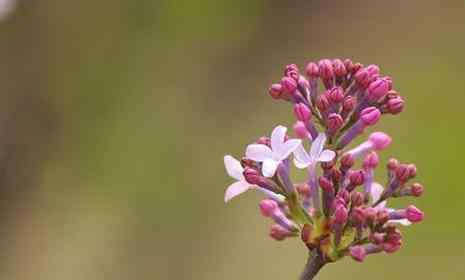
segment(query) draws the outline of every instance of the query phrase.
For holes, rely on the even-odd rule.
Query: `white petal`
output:
[[[336,155],[337,154],[333,151],[331,150],[324,150],[319,156],[318,162],[329,162],[333,160]]]
[[[263,193],[268,197],[277,201],[282,202],[284,203],[286,199],[283,195],[279,194],[276,193],[267,189],[259,187],[255,188],[253,189],[255,189],[262,192]]]
[[[386,223],[389,224],[399,224],[405,226],[410,226],[412,223],[407,219],[401,219],[399,220],[390,220]]]
[[[272,177],[275,173],[278,166],[279,162],[275,161],[271,159],[268,159],[263,162],[262,171],[263,175],[266,177]]]
[[[272,131],[271,138],[271,147],[273,151],[275,151],[279,150],[280,146],[284,143],[287,130],[287,128],[283,126],[279,125]]]
[[[278,161],[281,161],[285,159],[300,146],[302,141],[299,139],[290,139],[282,144],[277,150],[273,150],[273,158]]]
[[[378,201],[381,196],[382,192],[383,194],[384,189],[379,183],[373,182],[371,188],[371,193],[370,193],[372,200],[372,202],[374,202]]]
[[[316,139],[312,142],[312,145],[310,151],[310,157],[313,161],[317,161],[320,155],[324,148],[324,146],[326,142],[326,134],[324,133],[320,133]]]
[[[245,181],[237,181],[229,186],[226,191],[225,194],[224,198],[225,202],[227,202],[233,198],[248,190],[250,188],[250,184]]]
[[[229,155],[226,155],[224,158],[224,164],[227,172],[229,176],[237,180],[242,180],[243,178],[243,172],[244,170],[239,161],[237,160],[233,157]]]
[[[246,151],[246,156],[247,158],[258,162],[262,162],[267,159],[269,159],[272,157],[272,153],[271,149],[267,146],[262,144],[252,144],[247,146]]]
[[[303,169],[307,167],[311,164],[311,160],[303,145],[299,145],[294,152],[294,163],[298,168]]]

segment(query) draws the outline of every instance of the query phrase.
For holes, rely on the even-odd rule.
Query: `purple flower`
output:
[[[294,162],[296,166],[301,169],[308,168],[314,168],[318,162],[328,162],[333,160],[335,156],[335,152],[331,150],[325,149],[324,148],[326,141],[326,136],[324,133],[320,133],[317,138],[313,141],[311,147],[309,154],[302,145],[299,145],[294,152]]]

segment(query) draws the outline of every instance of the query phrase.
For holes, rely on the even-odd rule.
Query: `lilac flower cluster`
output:
[[[228,155],[223,158],[228,174],[237,181],[229,186],[225,194],[225,202],[250,189],[261,191],[267,197],[258,204],[262,215],[273,220],[269,235],[277,241],[300,236],[312,255],[313,261],[305,279],[309,279],[325,264],[349,255],[356,261],[363,261],[367,255],[383,252],[393,253],[402,246],[402,237],[398,225],[406,226],[423,221],[424,213],[413,205],[400,209],[387,208],[387,199],[409,196],[418,197],[423,194],[423,186],[418,183],[408,183],[417,175],[416,165],[400,163],[397,159],[390,159],[386,166],[388,176],[385,188],[374,179],[375,171],[379,165],[378,152],[385,150],[391,144],[391,138],[383,132],[373,132],[360,144],[352,148],[348,147],[357,136],[362,136],[367,128],[376,125],[383,115],[396,115],[404,109],[404,100],[393,88],[392,78],[381,74],[379,66],[354,63],[349,59],[324,59],[316,63],[308,63],[303,74],[294,63],[286,66],[281,81],[271,86],[268,93],[272,98],[291,103],[296,120],[293,129],[296,138],[291,138],[287,133],[287,128],[280,125],[274,128],[270,137],[263,136],[254,143],[247,146],[244,157],[239,161]],[[306,169],[308,176],[304,182],[296,183],[292,181],[290,174],[292,162],[299,169]]]

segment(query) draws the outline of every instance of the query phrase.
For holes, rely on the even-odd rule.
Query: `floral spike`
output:
[[[398,209],[388,208],[387,201],[399,197],[420,197],[424,191],[424,186],[416,182],[408,185],[409,181],[417,176],[417,167],[412,164],[404,164],[395,159],[390,159],[386,166],[388,179],[384,187],[375,181],[375,172],[379,166],[379,153],[387,149],[392,141],[390,136],[382,132],[371,133],[362,144],[349,148],[356,138],[364,134],[366,129],[377,124],[384,115],[397,115],[404,110],[404,100],[394,88],[392,78],[381,74],[380,68],[376,65],[364,66],[349,59],[323,59],[316,63],[310,61],[305,68],[305,76],[300,73],[297,65],[292,64],[285,66],[284,75],[279,82],[271,85],[268,92],[273,99],[291,103],[295,117],[293,129],[296,139],[288,137],[286,127],[279,125],[274,128],[270,137],[262,137],[257,141],[247,146],[244,159],[239,161],[228,155],[223,158],[228,175],[237,181],[227,188],[224,198],[226,202],[250,189],[260,190],[266,196],[259,204],[262,215],[272,221],[268,236],[279,241],[300,236],[309,253],[309,259],[300,280],[312,280],[322,267],[348,256],[361,263],[369,255],[384,252],[390,254],[400,250],[402,243],[402,236],[398,226],[406,226],[422,222],[425,213],[413,205]],[[307,169],[307,179],[300,183],[294,183],[291,174],[291,163],[299,169]],[[357,160],[362,161],[361,169],[354,169]],[[323,86],[317,85],[320,80]]]

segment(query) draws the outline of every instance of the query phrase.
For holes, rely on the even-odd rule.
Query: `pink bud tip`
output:
[[[372,64],[373,65],[368,65],[365,69],[367,70],[370,75],[379,75],[380,71],[380,70],[379,66]]]
[[[281,84],[285,92],[286,91],[288,93],[293,93],[297,88],[297,82],[293,78],[287,77],[283,77],[281,81]]]
[[[330,89],[327,94],[328,94],[328,98],[331,103],[336,104],[342,102],[344,98],[344,92],[342,88],[340,87],[335,87],[331,89]]]
[[[259,205],[260,209],[261,212],[264,217],[270,217],[273,213],[278,207],[278,203],[273,200],[269,199],[263,199],[260,203]]]
[[[334,215],[335,223],[341,225],[346,223],[348,218],[348,211],[346,207],[342,205],[338,205],[335,211]]]
[[[373,151],[366,156],[363,162],[363,167],[366,169],[374,169],[378,166],[379,162],[379,158],[377,153]]]
[[[372,207],[368,207],[364,209],[364,214],[365,218],[372,221],[376,219],[377,211],[375,208]]]
[[[331,113],[328,117],[328,121],[327,124],[329,129],[333,131],[335,131],[339,129],[343,124],[343,119],[340,115],[335,113]]]
[[[411,205],[407,207],[406,212],[406,216],[409,221],[413,223],[417,223],[422,221],[424,218],[424,213],[413,205]]]
[[[412,195],[416,197],[420,197],[423,193],[424,192],[424,188],[421,184],[417,183],[413,183],[411,187],[411,191]]]
[[[347,70],[344,63],[339,59],[334,59],[333,62],[334,73],[338,76],[341,77],[347,74]]]
[[[353,110],[355,106],[355,101],[353,97],[349,96],[347,96],[344,100],[342,107],[343,111],[345,112],[349,112]]]
[[[345,168],[351,168],[355,163],[355,158],[350,154],[345,154],[341,159],[341,166],[343,166]]]
[[[369,100],[373,102],[378,100],[385,96],[388,93],[389,89],[389,83],[386,79],[380,78],[381,79],[377,79],[369,84],[367,91],[367,96]]]
[[[389,254],[398,251],[401,247],[402,242],[396,243],[387,242],[382,244],[382,247],[385,252]]]
[[[387,102],[387,109],[389,113],[395,115],[400,113],[403,111],[405,102],[404,101],[401,97],[397,97],[395,98],[390,98]]]
[[[269,90],[269,94],[272,98],[276,99],[280,99],[283,91],[283,88],[281,84],[272,84]]]
[[[364,181],[364,172],[361,170],[357,170],[359,171],[354,171],[349,174],[349,180],[352,185],[357,186],[361,185]]]
[[[351,194],[351,202],[353,206],[357,207],[362,205],[364,201],[364,196],[361,192],[353,191]]]
[[[354,65],[353,61],[350,59],[345,59],[344,61],[344,65],[347,71],[347,72],[352,73],[353,73]]]
[[[417,171],[417,169],[415,165],[414,164],[410,164],[406,167],[408,168],[409,176],[411,178],[412,178],[416,177]]]
[[[270,229],[269,236],[278,241],[282,241],[283,240],[287,237],[291,235],[291,232],[290,232],[285,228],[277,224],[273,224]]]
[[[319,73],[319,68],[317,64],[312,62],[311,62],[309,63],[308,63],[305,70],[308,77],[312,77],[313,78],[318,77]]]
[[[294,106],[294,113],[296,117],[299,121],[307,122],[311,117],[311,112],[309,108],[304,104],[303,103],[299,103]]]
[[[377,123],[379,120],[381,116],[381,113],[377,108],[373,107],[368,107],[362,111],[360,117],[363,123],[367,126],[371,126]]]
[[[363,262],[366,256],[366,252],[364,248],[365,247],[359,246],[353,246],[351,247],[350,248],[350,254],[353,259],[359,262]]]
[[[319,178],[319,184],[322,189],[326,192],[333,193],[334,191],[333,183],[325,177],[324,178],[323,176]]]
[[[370,79],[370,75],[366,69],[364,68],[362,68],[357,71],[354,76],[356,81],[361,85],[365,87],[368,86]]]
[[[299,70],[297,65],[295,64],[288,64],[290,65],[286,65],[284,73],[284,75],[288,76],[289,72],[298,72]]]
[[[384,149],[388,147],[391,143],[392,141],[391,137],[386,134],[382,132],[375,132],[371,134],[370,133],[369,140],[372,144],[374,149],[379,151]]]
[[[324,112],[328,110],[330,104],[328,98],[327,99],[326,95],[323,94],[319,96],[316,102],[316,105],[320,112]]]
[[[399,164],[398,160],[394,158],[390,158],[388,161],[387,166],[388,170],[392,171],[396,170],[399,165]]]
[[[401,165],[398,165],[395,171],[396,178],[401,182],[406,182],[409,178],[410,176],[408,166],[404,164],[399,164]]]
[[[308,138],[308,134],[309,134],[307,129],[305,125],[302,121],[298,121],[294,124],[293,128],[294,132],[297,137],[301,139],[305,139]]]
[[[334,75],[334,71],[332,62],[328,59],[322,59],[324,60],[320,60],[318,65],[319,67],[319,74],[321,78],[325,79],[329,79],[333,77]]]
[[[255,168],[246,167],[243,173],[244,177],[248,183],[255,185],[259,185],[263,180],[263,178],[258,170],[254,169]]]

